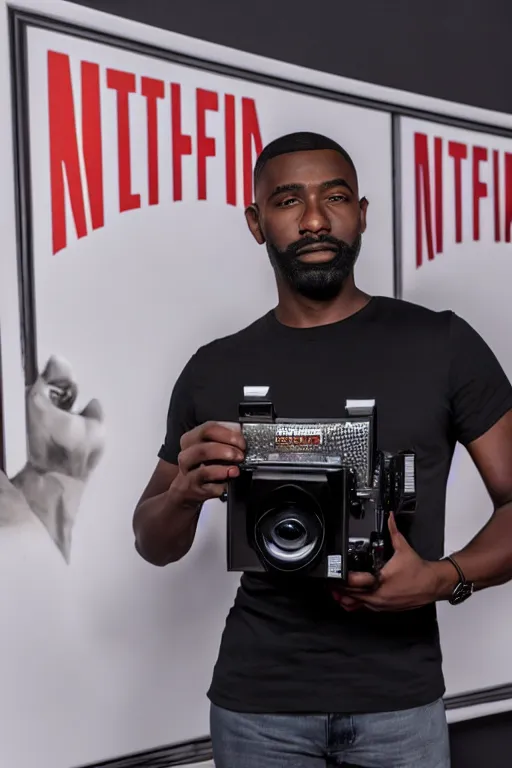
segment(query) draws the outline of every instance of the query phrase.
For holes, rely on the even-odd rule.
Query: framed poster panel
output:
[[[131,516],[139,495],[154,466],[163,435],[170,390],[185,363],[201,344],[245,326],[275,305],[274,277],[265,251],[252,241],[242,210],[252,198],[252,166],[262,146],[278,135],[297,130],[316,130],[331,136],[347,147],[359,171],[361,192],[370,199],[369,226],[357,267],[359,284],[370,293],[393,294],[393,213],[391,115],[345,102],[329,95],[293,88],[146,46],[76,28],[20,17],[14,26],[20,237],[19,269],[22,332],[28,405],[26,424],[29,465],[35,452],[75,465],[77,476],[64,519],[62,530],[40,510],[36,525],[14,526],[15,536],[0,536],[0,561],[11,581],[22,571],[21,586],[0,593],[8,628],[0,642],[12,650],[0,673],[7,696],[0,695],[0,739],[5,762],[32,768],[36,749],[41,768],[65,768],[208,733],[207,690],[223,625],[239,579],[225,571],[224,508],[218,503],[207,504],[193,549],[185,560],[167,569],[154,569],[134,552]],[[39,631],[25,632],[18,647],[13,636],[36,617]],[[34,674],[19,680],[18,671],[26,658],[33,658]],[[58,457],[48,449],[64,440],[65,452]],[[34,735],[30,746],[23,735],[33,723]],[[20,498],[20,519],[27,513]],[[23,710],[23,723],[13,715]]]
[[[512,350],[508,330],[512,322],[510,287],[512,280],[512,135],[499,135],[489,130],[452,126],[431,120],[402,117],[399,125],[401,205],[401,298],[438,310],[451,309],[468,321],[493,349],[508,376],[512,379]],[[499,689],[505,699],[512,692],[512,662],[509,651],[512,638],[512,624],[503,608],[512,598],[512,585],[508,584],[475,595],[456,609],[444,604],[438,605],[448,694],[457,695],[492,688]],[[458,550],[469,542],[490,516],[492,507],[484,486],[467,452],[457,446],[448,485],[446,521],[446,553]]]

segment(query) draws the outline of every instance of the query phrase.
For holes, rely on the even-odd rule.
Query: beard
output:
[[[272,243],[267,240],[267,251],[273,268],[295,292],[311,300],[320,301],[328,301],[333,299],[340,293],[346,279],[352,272],[360,251],[362,239],[360,233],[352,245],[329,235],[322,236],[318,238],[304,238],[289,245],[285,250],[281,251]],[[298,255],[298,251],[308,246],[324,243],[335,253],[330,261],[321,263],[312,263],[302,262]]]

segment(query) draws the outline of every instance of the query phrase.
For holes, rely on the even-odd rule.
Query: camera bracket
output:
[[[268,396],[270,387],[266,386],[244,386],[244,398],[239,405],[239,419],[241,423],[245,423],[249,422],[256,423],[271,423],[275,421],[276,416],[273,404]]]

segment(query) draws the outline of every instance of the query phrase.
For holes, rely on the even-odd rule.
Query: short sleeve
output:
[[[158,458],[173,464],[177,464],[180,451],[180,441],[183,434],[197,426],[194,402],[194,375],[197,352],[188,362],[176,381],[171,394],[168,410],[165,438],[158,452]]]
[[[450,405],[456,439],[465,446],[485,433],[512,407],[512,386],[496,356],[489,346],[471,325],[454,313],[451,313],[449,387]]]

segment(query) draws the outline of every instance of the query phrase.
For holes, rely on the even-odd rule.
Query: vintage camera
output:
[[[267,387],[245,387],[243,399],[239,406],[239,418],[247,446],[245,459],[240,468],[240,475],[229,482],[227,494],[227,549],[228,571],[297,573],[315,577],[346,579],[348,571],[365,571],[376,573],[393,554],[388,529],[388,515],[393,510],[399,529],[406,528],[416,508],[415,456],[412,450],[391,454],[378,450],[376,406],[374,400],[346,401],[344,417],[333,420],[298,420],[277,418]]]

